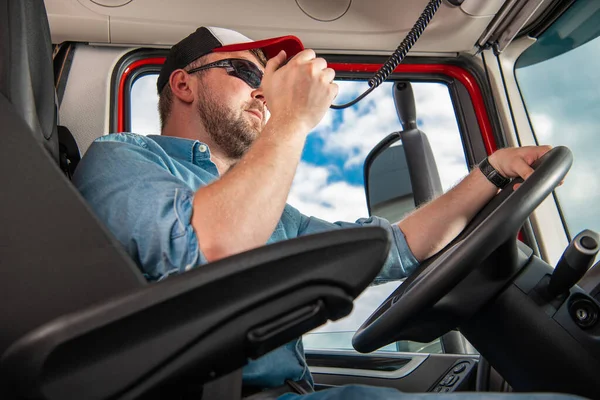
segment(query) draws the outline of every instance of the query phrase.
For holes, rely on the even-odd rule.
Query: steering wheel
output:
[[[572,165],[573,157],[569,149],[563,146],[552,149],[532,165],[535,172],[526,180],[517,179],[497,194],[473,219],[458,237],[436,255],[427,260],[401,285],[397,288],[361,326],[354,335],[352,342],[357,351],[367,353],[398,340],[398,332],[410,324],[414,324],[417,316],[428,311],[497,249],[508,240],[514,238],[528,217],[564,178]],[[513,184],[523,182],[517,190],[513,190]],[[495,294],[491,292],[487,301]]]

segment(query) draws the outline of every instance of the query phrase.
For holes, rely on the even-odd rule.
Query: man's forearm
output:
[[[497,189],[481,172],[479,168],[475,168],[471,173],[452,189],[443,195],[417,210],[398,223],[398,225],[405,235],[409,246],[418,261],[422,261],[437,253],[455,238],[482,207],[497,193]]]
[[[192,224],[197,234],[201,250],[209,262],[237,253],[264,245],[272,234],[281,216],[301,154],[306,135],[283,123],[270,121],[248,152],[235,167],[225,174],[222,178],[207,186],[199,189],[194,196]]]

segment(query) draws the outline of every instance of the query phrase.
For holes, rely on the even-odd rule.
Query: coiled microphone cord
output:
[[[351,102],[340,105],[331,104],[330,108],[335,109],[344,109],[353,105],[364,98],[388,78],[388,77],[403,60],[408,52],[419,38],[441,5],[442,0],[431,0],[426,7],[415,24],[401,43],[390,57],[368,82],[370,87],[363,93]]]

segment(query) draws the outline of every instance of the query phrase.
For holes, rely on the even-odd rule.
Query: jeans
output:
[[[276,400],[388,400],[423,400],[427,399],[438,400],[499,400],[503,399],[508,400],[553,400],[582,399],[581,397],[561,394],[527,393],[512,394],[490,393],[457,392],[452,394],[441,394],[433,393],[423,394],[403,393],[391,388],[372,387],[359,385],[348,385],[329,389],[309,394],[304,395],[288,393],[281,396]]]

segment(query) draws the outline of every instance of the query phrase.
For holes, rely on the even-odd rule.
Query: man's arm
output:
[[[304,50],[283,67],[278,69],[285,59],[285,51],[267,63],[261,88],[271,114],[271,118],[250,149],[242,158],[239,163],[219,180],[198,190],[194,196],[192,222],[201,250],[209,262],[264,245],[272,234],[282,214],[307,135],[321,119],[337,94],[338,86],[332,83],[336,72],[328,68],[325,59],[316,58],[313,50]]]
[[[271,118],[251,148],[235,167],[224,175],[220,180],[200,189],[194,194],[192,224],[197,235],[200,249],[209,262],[264,245],[272,234],[282,214],[302,151],[306,136],[320,121],[337,93],[337,85],[332,83],[336,72],[327,67],[325,60],[316,57],[312,50],[305,50],[297,55],[286,65],[278,69],[285,59],[285,52],[267,62],[261,89],[268,104]],[[480,208],[487,203],[496,192],[495,187],[478,171],[474,171],[451,191],[412,214],[398,225],[407,237],[408,245],[418,260],[423,260],[439,251],[461,231]],[[530,174],[530,164],[549,149],[531,147],[527,148],[500,150],[489,160],[504,176],[511,177]]]
[[[405,235],[408,245],[419,262],[432,256],[442,249],[455,238],[482,207],[497,193],[497,189],[483,174],[479,168],[475,168],[467,177],[451,190],[433,201],[417,210],[397,224]],[[525,180],[534,170],[529,166],[552,148],[548,146],[530,147],[501,149],[488,158],[493,167],[506,177],[512,178],[521,176]]]

